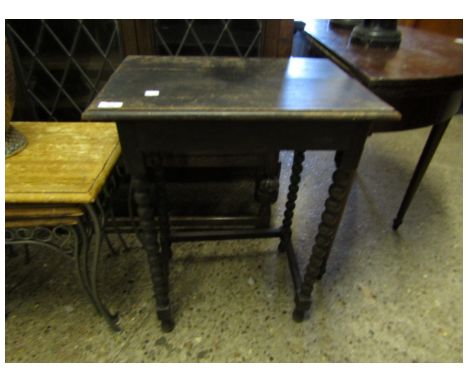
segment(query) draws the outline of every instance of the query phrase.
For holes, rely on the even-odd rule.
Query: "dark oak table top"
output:
[[[356,75],[360,77],[366,85],[372,85],[388,83],[392,84],[411,81],[434,81],[440,79],[449,79],[460,80],[463,72],[463,45],[455,42],[455,38],[402,26],[398,27],[403,37],[399,49],[370,48],[365,46],[350,43],[350,30],[331,26],[328,20],[306,20],[305,32],[339,61],[350,68],[354,68]]]
[[[83,114],[83,119],[92,120],[132,121],[139,120],[296,120],[323,119],[328,120],[394,120],[400,118],[397,112],[327,59],[301,58],[278,59],[260,58],[188,57],[128,56],[119,67],[105,86]]]

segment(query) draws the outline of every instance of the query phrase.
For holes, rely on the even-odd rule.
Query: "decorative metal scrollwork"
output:
[[[35,244],[54,250],[70,257],[74,257],[77,237],[73,226],[61,225],[53,227],[39,226],[33,227],[5,228],[5,245]]]

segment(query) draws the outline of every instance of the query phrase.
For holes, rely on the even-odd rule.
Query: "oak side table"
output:
[[[117,315],[112,315],[100,299],[97,288],[98,263],[106,218],[104,209],[105,199],[104,195],[110,191],[107,183],[121,152],[116,127],[114,123],[52,122],[12,122],[13,126],[27,138],[28,144],[24,150],[5,160],[5,242],[7,246],[20,245],[37,245],[70,258],[75,264],[78,280],[99,314],[103,316],[113,330],[120,330]]]
[[[84,113],[82,119],[92,121],[113,121],[117,123],[123,158],[132,178],[144,245],[147,252],[156,301],[156,310],[164,331],[170,331],[174,328],[169,295],[169,261],[171,257],[171,242],[180,241],[212,240],[279,237],[279,249],[287,254],[295,292],[295,308],[293,316],[296,321],[301,321],[311,305],[311,294],[315,280],[319,277],[321,265],[331,248],[369,130],[373,122],[396,120],[400,117],[399,113],[386,104],[328,60],[305,58],[276,59],[256,58],[128,56],[122,63]],[[166,155],[213,149],[244,152],[260,152],[264,150],[295,150],[283,222],[281,228],[220,231],[171,232],[168,203],[164,177],[164,159]],[[319,229],[308,265],[302,278],[291,241],[291,226],[300,179],[305,150],[340,150],[344,153],[340,165],[335,171]]]

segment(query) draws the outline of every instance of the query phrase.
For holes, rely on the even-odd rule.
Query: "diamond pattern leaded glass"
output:
[[[215,55],[248,57],[246,56],[259,56],[261,51],[261,36],[263,28],[263,23],[259,20],[153,20],[153,28],[156,42],[157,54],[164,55],[202,55],[211,56]]]
[[[81,113],[87,106],[122,60],[121,38],[117,20],[32,20],[6,20],[6,35],[13,52],[16,65],[16,77],[25,94],[23,103],[28,105],[24,108],[29,119],[67,121],[80,120]],[[155,54],[166,55],[198,55],[259,56],[261,52],[263,25],[262,20],[153,20],[153,26],[155,45]]]
[[[17,77],[22,84],[35,110],[36,118],[40,120],[79,120],[83,111],[118,65],[122,59],[118,27],[116,20],[6,20],[6,34],[17,63]]]

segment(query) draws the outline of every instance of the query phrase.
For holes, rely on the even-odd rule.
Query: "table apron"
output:
[[[370,127],[370,121],[347,121],[322,121],[306,122],[302,121],[282,122],[250,122],[246,123],[212,122],[180,122],[156,122],[152,123],[140,122],[124,122],[118,123],[118,130],[123,153],[156,152],[179,153],[212,150],[250,150],[254,151],[271,150],[347,150],[353,143],[356,137],[367,135]]]

